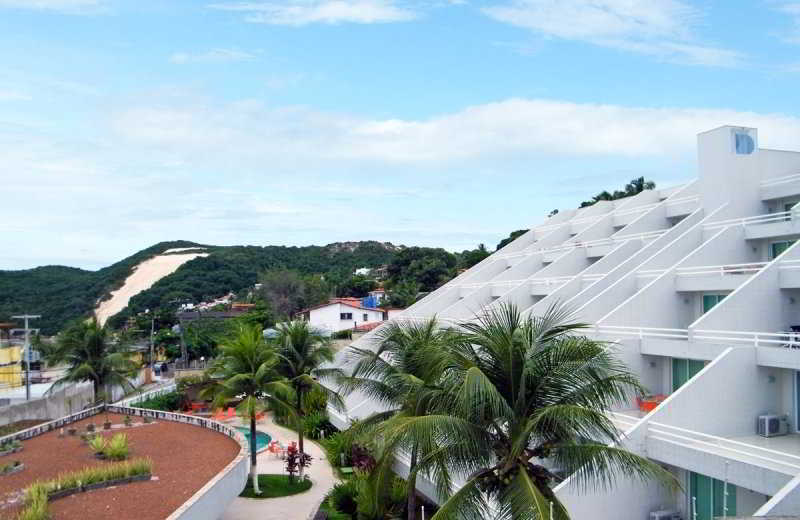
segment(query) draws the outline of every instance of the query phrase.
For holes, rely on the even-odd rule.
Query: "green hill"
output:
[[[96,305],[122,284],[136,265],[171,248],[204,247],[209,256],[196,258],[183,265],[175,272],[161,279],[151,288],[133,297],[128,308],[111,321],[117,323],[129,313],[157,307],[178,299],[200,301],[251,287],[257,280],[259,274],[267,269],[286,268],[305,273],[350,273],[358,267],[376,267],[390,262],[399,249],[391,244],[372,242],[337,243],[324,246],[291,247],[277,246],[208,246],[186,241],[173,241],[156,244],[108,267],[95,271],[59,266],[48,266],[16,271],[0,271],[0,321],[6,321],[11,315],[23,312],[41,314],[42,318],[33,322],[47,335],[56,333],[70,320],[90,315]]]

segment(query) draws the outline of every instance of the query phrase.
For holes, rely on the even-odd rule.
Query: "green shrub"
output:
[[[25,508],[18,517],[18,520],[48,520],[50,517],[48,511],[48,490],[44,485],[37,483],[33,483],[27,490],[25,494]]]
[[[349,515],[355,519],[358,509],[358,504],[357,499],[359,492],[359,487],[354,478],[347,481],[336,484],[328,495],[328,501],[332,508],[341,513]]]
[[[140,408],[163,411],[173,411],[181,409],[184,399],[184,395],[182,391],[177,391],[160,395],[141,401],[134,403],[133,406]]]
[[[111,439],[106,445],[103,451],[106,457],[112,460],[123,460],[128,456],[129,450],[127,436],[121,433],[113,436]]]
[[[102,435],[97,435],[89,441],[89,445],[95,454],[104,453],[107,443],[106,439]]]
[[[325,411],[319,411],[308,415],[304,419],[304,431],[309,438],[316,439],[321,439],[321,432],[324,432],[326,438],[337,431],[335,427],[331,424]]]
[[[183,394],[189,387],[200,386],[204,386],[210,382],[210,378],[206,374],[196,375],[183,377],[178,380],[176,384],[179,393]]]
[[[351,453],[352,445],[352,441],[351,436],[343,432],[339,432],[325,438],[320,442],[326,453],[326,457],[331,464],[336,467],[342,467],[342,461],[341,454],[345,455],[344,467],[348,467],[352,465]]]
[[[350,329],[347,329],[336,332],[335,332],[331,335],[332,339],[347,340],[352,340],[352,330]]]

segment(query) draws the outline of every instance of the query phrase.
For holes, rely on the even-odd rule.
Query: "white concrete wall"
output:
[[[792,518],[797,518],[798,513],[800,513],[800,474],[794,478],[782,489],[772,497],[769,501],[756,511],[754,516],[761,517],[776,517],[780,515],[792,515]]]
[[[314,326],[326,328],[335,332],[352,328],[357,325],[361,325],[365,323],[383,321],[383,311],[379,309],[373,310],[366,310],[352,307],[338,303],[311,310],[310,313],[309,323]],[[341,313],[352,313],[352,320],[344,320],[340,319]],[[364,314],[366,314],[368,319],[364,320]]]
[[[756,275],[752,277],[712,309],[690,325],[692,330],[719,330],[775,332],[785,330],[788,326],[784,312],[789,309],[796,315],[795,307],[800,308],[797,303],[791,304],[790,297],[782,292],[779,285],[779,274],[780,260],[791,260],[800,259],[799,241]]]
[[[23,420],[40,420],[53,419],[69,415],[82,409],[86,406],[90,405],[94,402],[93,389],[91,383],[84,383],[67,386],[45,397],[7,406],[0,407],[0,426]]]
[[[800,173],[800,152],[768,149],[761,149],[758,156],[760,175],[760,181],[783,177]]]

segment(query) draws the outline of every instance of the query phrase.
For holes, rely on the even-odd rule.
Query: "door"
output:
[[[701,360],[695,360],[679,358],[672,358],[672,392],[676,391],[695,375],[704,367],[706,362]]]
[[[691,472],[689,487],[690,494],[689,499],[689,519],[696,520],[713,520],[719,517],[731,517],[736,515],[736,487],[731,484],[727,484],[727,497],[725,483],[707,476]]]

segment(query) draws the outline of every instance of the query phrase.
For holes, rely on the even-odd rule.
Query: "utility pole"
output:
[[[40,315],[31,315],[25,314],[23,315],[12,316],[12,319],[24,319],[25,328],[24,351],[23,356],[25,360],[26,382],[26,400],[30,400],[30,364],[31,356],[30,351],[29,330],[29,319],[37,319],[41,317]]]
[[[154,371],[154,324],[155,318],[154,315],[151,319],[150,344],[150,376],[151,382],[153,381]]]

